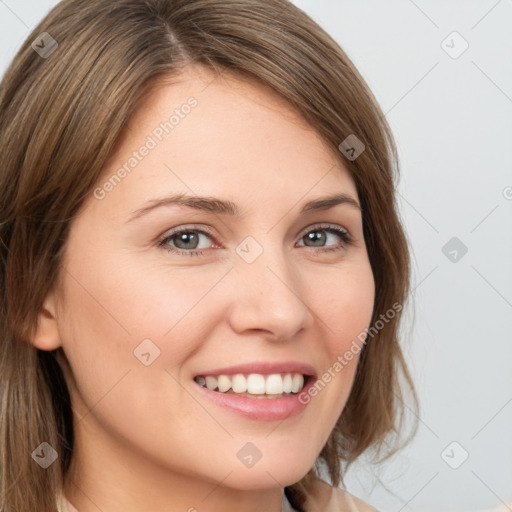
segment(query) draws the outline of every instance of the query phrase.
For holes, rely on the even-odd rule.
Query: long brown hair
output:
[[[2,297],[0,307],[0,511],[5,512],[57,511],[56,501],[73,454],[73,417],[68,390],[55,352],[37,350],[30,342],[45,297],[59,281],[60,264],[71,222],[92,190],[132,114],[159,79],[176,75],[190,63],[203,65],[216,72],[238,73],[267,84],[294,106],[329,145],[336,149],[350,135],[355,135],[366,147],[355,160],[338,153],[354,179],[362,207],[364,234],[376,288],[372,325],[395,304],[404,304],[409,290],[409,254],[395,199],[399,163],[394,141],[382,111],[358,71],[338,44],[301,10],[286,0],[63,0],[45,17],[24,43],[5,74],[0,87],[0,152],[2,159],[0,174],[0,273]],[[339,484],[349,464],[370,447],[378,454],[401,430],[404,410],[399,375],[410,390],[417,407],[417,399],[397,338],[401,310],[363,345],[353,388],[343,412],[313,468],[303,479],[285,490],[294,507],[301,509],[320,465],[325,463],[333,485]],[[44,470],[32,460],[32,453],[44,440],[59,453],[59,461]]]

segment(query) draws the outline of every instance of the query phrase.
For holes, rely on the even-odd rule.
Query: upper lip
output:
[[[224,375],[245,374],[255,373],[264,374],[291,373],[296,373],[311,376],[315,376],[315,369],[310,364],[292,361],[276,362],[270,362],[260,362],[248,363],[232,366],[207,370],[199,373],[195,376],[212,376],[224,374]]]

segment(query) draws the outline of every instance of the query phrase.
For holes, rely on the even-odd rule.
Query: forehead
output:
[[[202,68],[190,68],[180,76],[168,78],[156,85],[137,110],[126,128],[102,178],[103,182],[121,167],[129,168],[129,172],[109,195],[109,200],[148,200],[156,191],[205,194],[239,198],[239,202],[269,201],[276,199],[289,204],[297,202],[303,197],[336,192],[350,193],[357,198],[355,185],[338,152],[327,144],[307,121],[284,99],[267,86],[249,78],[226,74],[216,76]],[[139,161],[133,155],[144,146],[152,146]]]

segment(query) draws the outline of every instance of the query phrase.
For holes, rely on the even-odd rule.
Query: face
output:
[[[285,101],[263,86],[224,74],[215,80],[205,71],[191,67],[179,79],[157,87],[133,117],[96,188],[72,223],[64,257],[57,311],[59,341],[66,358],[61,360],[72,396],[81,464],[137,459],[146,474],[160,472],[225,485],[235,489],[260,489],[293,484],[306,474],[312,466],[344,408],[355,376],[357,354],[314,393],[307,392],[353,343],[371,320],[374,297],[374,282],[363,236],[361,210],[349,200],[317,203],[337,195],[359,203],[356,187],[342,160]]]

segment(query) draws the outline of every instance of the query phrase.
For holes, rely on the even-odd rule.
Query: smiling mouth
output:
[[[300,393],[308,381],[310,376],[297,373],[283,373],[263,374],[253,373],[247,374],[240,373],[231,375],[222,374],[214,376],[208,375],[199,375],[194,377],[194,381],[201,386],[213,391],[225,394],[231,394],[243,397],[261,399],[284,398]]]

